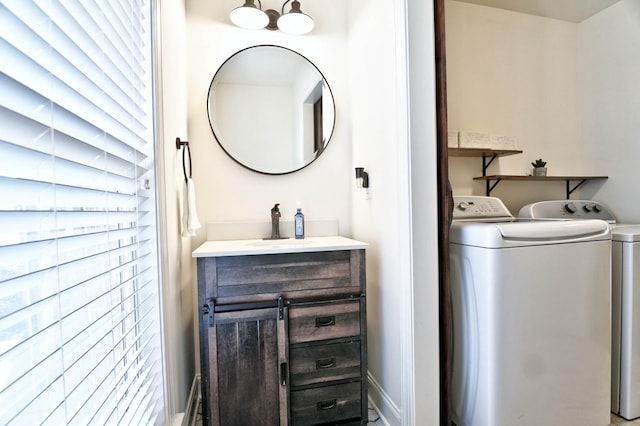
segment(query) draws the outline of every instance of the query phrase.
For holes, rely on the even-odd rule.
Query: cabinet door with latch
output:
[[[278,308],[261,308],[226,312],[216,312],[213,317],[213,325],[208,328],[206,347],[209,357],[209,365],[202,369],[208,383],[205,383],[210,403],[204,410],[205,424],[225,426],[283,426],[288,424],[288,376],[285,323],[278,315]]]

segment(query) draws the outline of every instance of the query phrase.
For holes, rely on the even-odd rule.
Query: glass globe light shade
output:
[[[311,31],[314,27],[314,22],[311,17],[301,12],[300,8],[300,4],[297,0],[293,0],[291,11],[279,17],[277,24],[280,31],[290,34],[297,35],[305,34]]]
[[[255,30],[265,28],[269,22],[269,18],[265,12],[255,6],[253,0],[246,0],[245,4],[232,10],[230,16],[231,21],[237,26],[246,29]]]

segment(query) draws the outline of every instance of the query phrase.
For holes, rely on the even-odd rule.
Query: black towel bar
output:
[[[188,182],[188,178],[192,178],[192,161],[189,143],[188,141],[181,141],[180,138],[176,138],[176,149],[183,147],[182,158],[183,171],[185,182]],[[186,154],[188,154],[189,164],[189,173],[187,177],[186,160]]]

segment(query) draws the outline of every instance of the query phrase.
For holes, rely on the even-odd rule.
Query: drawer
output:
[[[217,297],[223,297],[248,295],[275,294],[282,295],[288,300],[298,293],[325,291],[342,289],[342,292],[359,293],[360,258],[358,254],[347,251],[335,251],[333,252],[302,253],[225,257],[216,259],[217,291]]]
[[[289,341],[291,344],[314,341],[338,338],[360,336],[360,299],[355,299],[344,302],[336,302],[329,304],[318,304],[307,306],[291,306],[289,309]]]
[[[359,341],[310,346],[296,347],[290,349],[290,380],[291,386],[300,386],[344,379],[359,379],[361,375],[360,363],[361,349]]]
[[[298,426],[313,425],[352,418],[360,418],[362,406],[361,403],[361,386],[360,382],[342,384],[309,389],[291,392],[291,414],[292,424]]]

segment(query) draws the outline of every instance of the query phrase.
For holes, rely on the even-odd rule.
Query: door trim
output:
[[[448,177],[447,104],[446,60],[445,17],[444,0],[434,0],[434,14],[436,81],[436,106],[437,160],[438,224],[439,291],[439,312],[440,378],[440,426],[449,426],[451,355],[452,344],[451,315],[451,305],[449,275],[449,226],[453,205]]]

